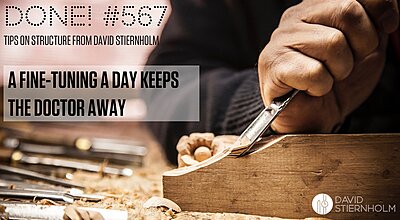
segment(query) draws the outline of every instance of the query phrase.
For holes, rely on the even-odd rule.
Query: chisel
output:
[[[298,94],[299,90],[293,90],[288,94],[282,97],[273,100],[271,104],[264,109],[256,118],[245,130],[239,137],[233,145],[232,147],[233,149],[238,147],[245,146],[245,150],[238,156],[240,157],[246,155],[252,152],[254,145],[259,138],[265,133],[272,123],[277,117],[286,107],[293,98]]]

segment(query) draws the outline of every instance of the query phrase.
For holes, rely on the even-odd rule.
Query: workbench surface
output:
[[[73,136],[89,136],[109,138],[118,138],[140,140],[144,141],[148,145],[149,153],[145,158],[144,167],[133,167],[134,171],[134,175],[130,177],[102,176],[97,173],[91,173],[80,171],[75,172],[73,182],[81,184],[87,187],[86,192],[91,193],[105,193],[110,195],[101,202],[96,203],[92,202],[76,201],[75,205],[79,206],[103,208],[127,210],[129,214],[129,219],[244,219],[248,220],[253,219],[279,219],[277,218],[263,217],[229,213],[210,213],[188,212],[183,211],[172,216],[160,208],[153,208],[147,209],[143,208],[143,203],[153,196],[162,196],[162,173],[175,168],[175,166],[168,164],[160,147],[144,126],[137,123],[118,122],[80,123],[38,123],[16,126],[26,126],[23,128],[39,133],[44,133],[61,134]]]

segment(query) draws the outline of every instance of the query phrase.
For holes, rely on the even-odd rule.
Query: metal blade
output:
[[[270,126],[275,119],[285,108],[288,104],[297,94],[300,90],[294,90],[283,97],[277,98],[259,114],[256,118],[246,129],[239,137],[235,143],[233,144],[233,148],[245,147],[246,149],[238,156],[240,157],[245,155],[249,153],[257,140],[261,137]]]

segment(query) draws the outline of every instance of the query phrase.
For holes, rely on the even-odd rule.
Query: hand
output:
[[[294,99],[272,124],[272,129],[280,133],[291,133],[312,132],[327,133],[331,132],[343,122],[346,116],[356,109],[371,94],[379,79],[384,66],[387,34],[396,29],[399,22],[399,14],[396,0],[389,1],[383,0],[333,0],[327,1],[305,0],[301,3],[290,8],[283,14],[279,26],[272,35],[270,41],[259,56],[259,63],[258,67],[261,93],[264,102],[267,106],[274,98],[284,95],[294,88],[305,91],[297,95]]]

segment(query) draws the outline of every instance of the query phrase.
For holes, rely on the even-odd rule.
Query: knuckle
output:
[[[274,50],[271,44],[273,43],[271,42],[269,42],[263,49],[260,54],[258,58],[258,65],[262,65],[260,66],[265,67],[268,63],[271,58],[270,57],[271,55],[269,54],[273,53]]]
[[[354,61],[352,56],[348,56],[348,58],[347,62],[344,62],[343,61],[341,70],[335,75],[335,80],[340,81],[346,79],[349,75],[353,69]]]
[[[271,35],[271,40],[279,39],[281,37],[282,31],[282,27],[279,27],[273,31]]]
[[[364,9],[361,4],[356,1],[352,0],[345,0],[341,2],[338,8],[339,12],[339,15],[343,21],[347,22],[356,23],[363,19],[364,13]]]
[[[333,86],[333,81],[331,77],[330,79],[332,80],[326,80],[322,83],[316,84],[310,87],[309,91],[311,92],[313,96],[322,96],[326,94],[331,90]]]
[[[275,63],[275,74],[276,78],[272,78],[275,85],[277,86],[281,86],[285,83],[283,82],[288,82],[293,76],[293,74],[297,72],[298,69],[296,68],[295,64],[286,61],[286,62],[281,58],[282,59],[278,59]]]
[[[268,44],[261,52],[258,58],[258,65],[260,66],[264,66],[268,59],[268,55],[269,54],[267,51]]]
[[[329,37],[329,42],[328,44],[330,48],[328,49],[337,50],[343,50],[343,48],[345,48],[347,43],[344,35],[341,31],[334,29],[334,31],[332,31]]]
[[[260,55],[258,61],[258,66],[259,74],[265,74],[274,70],[281,62],[281,57],[282,55],[279,48],[276,47],[276,45],[271,45],[271,41],[263,50]]]
[[[270,67],[269,63],[271,62],[269,60],[271,59],[268,54],[270,53],[266,52],[266,51],[265,47],[264,49],[260,54],[258,60],[258,71],[259,77],[263,77],[266,73]]]
[[[337,80],[342,80],[346,78],[352,69],[353,67],[353,56],[349,47],[347,43],[347,41],[344,35],[341,31],[337,30],[333,30],[335,31],[332,31],[329,37],[327,49],[329,51],[329,55],[328,60],[333,60],[338,61],[332,64],[336,66],[335,71],[336,72],[333,72],[334,78]],[[330,70],[333,71],[332,69]]]
[[[327,93],[332,89],[334,82],[333,78],[329,76],[328,76],[326,81],[325,82],[324,87],[323,85],[324,91],[323,89],[321,95],[325,95]]]
[[[294,15],[297,15],[298,11],[297,6],[293,6],[285,10],[281,17],[281,22],[291,18],[296,16]]]
[[[307,79],[310,83],[312,85],[323,83],[325,78],[325,67],[319,62],[315,62],[317,63],[310,64],[310,66],[309,71],[307,75]]]
[[[331,89],[333,85],[333,78],[328,74],[327,73],[323,64],[319,62],[314,62],[311,66],[310,70],[307,76],[308,78],[308,91],[314,96],[322,96],[329,92]]]

